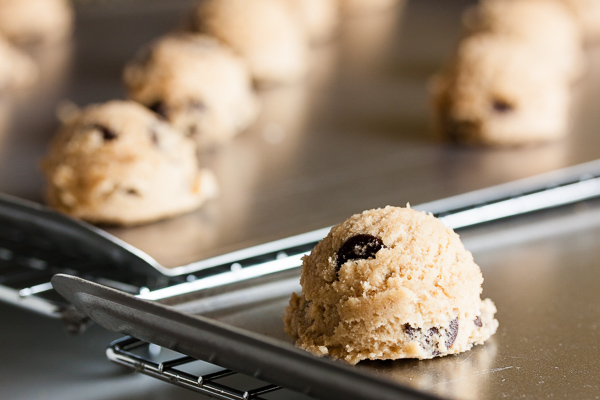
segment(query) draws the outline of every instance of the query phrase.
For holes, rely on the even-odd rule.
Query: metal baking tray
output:
[[[463,242],[473,252],[484,273],[484,296],[493,298],[498,307],[499,331],[487,343],[462,354],[430,360],[364,361],[353,367],[314,356],[295,348],[284,332],[281,317],[292,290],[299,291],[299,268],[247,281],[204,290],[198,290],[152,302],[72,276],[56,275],[52,281],[58,291],[79,309],[105,328],[122,333],[279,385],[319,398],[426,398],[430,396],[450,398],[499,399],[550,393],[557,398],[592,398],[600,391],[599,373],[600,305],[599,275],[600,205],[597,199],[531,215],[484,224],[462,231]]]

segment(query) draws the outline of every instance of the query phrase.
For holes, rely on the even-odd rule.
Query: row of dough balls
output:
[[[53,141],[42,166],[48,180],[47,203],[55,209],[90,222],[123,225],[132,225],[154,221],[192,210],[218,194],[217,180],[212,172],[199,166],[198,152],[226,142],[250,125],[256,119],[260,106],[253,85],[284,83],[298,80],[308,72],[308,44],[329,38],[335,33],[340,3],[347,3],[344,13],[370,9],[379,10],[392,6],[397,0],[205,0],[194,9],[190,29],[161,37],[141,49],[125,67],[123,77],[129,100],[119,100],[88,106],[67,117]]]
[[[249,126],[258,116],[259,105],[253,87],[297,82],[308,73],[310,44],[330,39],[334,34],[341,14],[380,10],[393,6],[398,0],[361,1],[357,0],[212,0],[202,1],[193,11],[189,29],[184,32],[171,33],[158,39],[141,49],[133,60],[125,66],[124,81],[129,98],[149,107],[186,134],[194,138],[202,150],[228,141]]]
[[[450,63],[432,79],[432,94],[437,128],[446,138],[458,142],[489,145],[518,145],[555,140],[564,137],[568,129],[572,82],[585,72],[584,42],[600,39],[600,2],[592,0],[484,0],[466,11],[463,20],[465,35],[459,44]]]
[[[73,20],[73,13],[68,0],[0,0],[0,90],[6,90],[24,88],[28,87],[35,82],[39,74],[38,67],[32,59],[17,46],[26,45],[45,45],[58,42],[69,36],[72,30]]]

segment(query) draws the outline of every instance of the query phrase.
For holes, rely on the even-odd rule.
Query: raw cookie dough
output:
[[[600,40],[600,1],[596,0],[562,0],[569,8],[573,13],[581,29],[585,40],[594,43]]]
[[[299,19],[292,14],[289,4],[280,0],[208,0],[200,3],[195,12],[193,25],[196,30],[213,36],[230,46],[245,59],[255,80],[260,84],[284,83],[296,81],[303,77],[307,72],[308,66],[308,40],[307,35]]]
[[[315,43],[324,41],[332,37],[338,25],[339,19],[338,0],[283,0],[288,2],[292,8],[292,12],[299,17],[308,35],[311,42]]]
[[[62,127],[52,142],[49,154],[42,164],[48,182],[47,199],[50,206],[73,216],[95,223],[130,225],[156,220],[192,210],[216,194],[216,183],[213,174],[207,170],[199,169],[194,142],[157,118],[155,114],[137,103],[124,101],[112,101],[107,103],[88,106],[71,117]]]
[[[328,356],[354,364],[362,360],[410,358],[426,359],[466,351],[476,344],[481,344],[497,330],[498,322],[493,318],[496,310],[492,300],[480,300],[483,278],[479,267],[474,263],[471,253],[465,250],[457,234],[430,215],[410,209],[389,206],[354,215],[334,228],[303,260],[301,280],[302,290],[301,295],[293,294],[284,316],[285,329],[296,341],[296,345],[317,355]]]
[[[209,36],[189,33],[168,35],[159,39],[140,51],[134,59],[128,63],[124,71],[124,81],[130,98],[141,103],[154,110],[185,134],[195,139],[202,149],[226,142],[250,125],[258,114],[258,101],[253,91],[251,79],[246,66],[243,61],[230,50]]]
[[[514,39],[528,44],[539,59],[534,65],[543,63],[554,66],[562,73],[571,79],[579,77],[585,69],[585,59],[582,48],[582,39],[581,32],[572,14],[564,4],[556,0],[484,0],[466,11],[463,19],[463,23],[468,34],[483,33],[513,37]]]
[[[488,34],[478,34],[466,38],[461,41],[452,61],[444,70],[432,79],[431,86],[435,119],[439,132],[445,137],[453,141],[471,144],[498,145],[522,145],[559,139],[568,132],[571,95],[569,81],[555,70],[553,66],[540,62],[537,56],[526,43],[507,36]]]
[[[33,61],[29,56],[13,46],[0,36],[0,90],[19,88],[23,88],[31,85],[36,81],[39,72],[37,67]]]
[[[0,33],[15,43],[49,43],[59,41],[71,33],[73,22],[73,13],[68,0],[0,0]]]

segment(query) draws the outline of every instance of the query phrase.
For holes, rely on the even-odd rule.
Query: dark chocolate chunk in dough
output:
[[[414,339],[416,335],[420,330],[419,328],[413,328],[410,324],[406,323],[408,324],[404,324],[403,328],[406,334],[412,339]]]
[[[105,141],[111,141],[117,138],[118,135],[114,131],[107,127],[103,125],[99,124],[95,124],[94,123],[93,128],[99,130],[101,133]]]
[[[149,109],[153,111],[160,117],[163,119],[167,119],[168,111],[168,110],[167,106],[163,102],[159,100],[148,106]]]
[[[360,234],[347,239],[346,241],[339,249],[337,253],[336,266],[338,271],[344,263],[350,260],[375,258],[376,253],[382,248],[385,247],[381,239],[372,235],[366,234]]]
[[[495,112],[500,113],[506,113],[510,112],[515,108],[512,104],[505,100],[500,99],[496,99],[492,101],[492,107]]]
[[[474,323],[477,327],[482,327],[482,322],[480,316],[479,316],[475,318]]]
[[[458,329],[459,325],[458,318],[454,318],[450,323],[448,329],[448,337],[445,343],[446,344],[446,348],[450,348],[454,342],[456,338],[458,333]]]

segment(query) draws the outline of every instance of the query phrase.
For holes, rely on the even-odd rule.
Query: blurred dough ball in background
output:
[[[339,7],[338,0],[284,0],[290,4],[293,13],[299,17],[308,35],[309,39],[312,43],[317,43],[325,41],[333,37],[339,22]]]
[[[570,9],[573,13],[580,26],[586,41],[594,43],[600,40],[600,1],[596,0],[562,0]]]
[[[60,211],[91,222],[124,225],[130,225],[149,222],[193,210],[218,193],[213,173],[199,168],[194,142],[169,125],[143,106],[131,101],[111,101],[106,103],[91,105],[73,114],[63,125],[52,141],[48,155],[42,164],[47,180],[47,200],[49,205]]]
[[[219,44],[217,40],[209,36],[190,33],[181,33],[168,35],[158,39],[139,51],[135,58],[126,65],[124,72],[124,81],[130,98],[143,104],[156,112],[171,123],[176,128],[196,141],[200,148],[208,148],[228,141],[247,127],[255,120],[259,109],[259,103],[254,93],[250,76],[245,63],[228,48]]]
[[[0,0],[0,33],[13,42],[20,44],[40,44],[57,42],[70,34],[73,27],[73,13],[69,0]]]
[[[306,75],[308,68],[308,41],[306,33],[298,17],[293,15],[288,4],[281,0],[208,0],[200,3],[195,9],[192,23],[193,29],[212,36],[232,47],[234,51],[244,58],[254,79],[260,84],[288,83],[300,80]]]
[[[585,61],[582,49],[582,41],[581,32],[572,14],[564,4],[555,0],[483,0],[477,5],[467,10],[464,15],[463,23],[468,35],[483,32],[509,36],[531,45],[541,58],[539,62],[546,62],[552,64],[570,78],[578,78],[585,69]]]
[[[37,80],[39,73],[37,66],[29,56],[13,46],[0,36],[0,91],[11,89],[25,88],[31,85]]]
[[[559,75],[550,63],[543,61],[531,47],[513,37],[483,33],[465,38],[460,42],[454,58],[446,68],[432,79],[431,86],[436,123],[440,132],[447,138],[456,142],[493,145],[517,145],[554,140],[564,136],[568,128],[571,95],[569,82]]]

